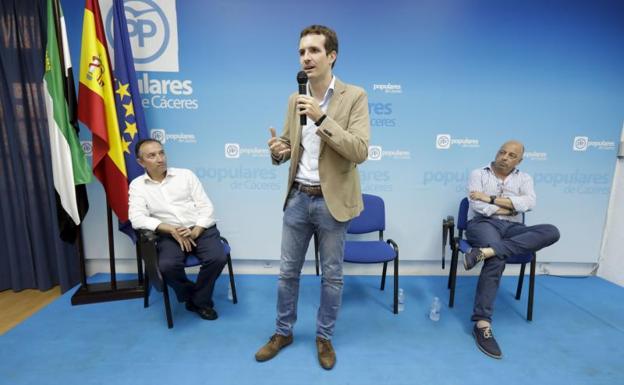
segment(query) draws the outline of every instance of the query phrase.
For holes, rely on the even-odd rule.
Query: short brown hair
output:
[[[142,139],[137,142],[135,146],[135,156],[138,160],[141,156],[140,155],[140,149],[144,144],[149,143],[157,143],[161,145],[162,147],[162,143],[158,140],[151,138],[145,138],[147,139]]]
[[[336,32],[330,28],[322,25],[310,25],[302,30],[300,35],[300,39],[307,35],[312,34],[316,34],[320,35],[325,36],[325,40],[324,47],[326,51],[326,55],[334,51],[338,54],[338,40]],[[335,64],[335,60],[332,64],[332,69]]]

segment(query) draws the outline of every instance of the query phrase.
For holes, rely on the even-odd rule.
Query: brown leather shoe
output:
[[[318,359],[320,364],[324,369],[329,370],[333,368],[335,364],[336,360],[336,355],[330,340],[327,340],[320,337],[316,337],[316,343],[318,354]]]
[[[270,339],[268,343],[267,343],[261,348],[258,351],[255,355],[255,359],[260,362],[266,361],[271,359],[276,356],[279,351],[283,348],[289,345],[293,342],[293,335],[285,336],[275,333]]]

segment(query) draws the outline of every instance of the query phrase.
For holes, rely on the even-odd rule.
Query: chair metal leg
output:
[[[149,280],[149,277],[146,273],[144,276],[144,308],[150,307],[149,306],[149,298],[151,287]]]
[[[445,255],[446,237],[446,229],[444,225],[443,226],[443,233],[442,252],[442,256],[441,261],[442,269],[445,269]]]
[[[380,289],[380,290],[384,290],[385,288],[385,283],[387,268],[387,260],[383,265],[381,282]]]
[[[451,265],[449,276],[449,287],[450,291],[449,298],[449,306],[451,309],[454,305],[454,298],[455,294],[456,280],[458,260],[458,253],[459,253],[458,249],[454,249],[452,254]]]
[[[163,282],[163,296],[166,315],[167,320],[167,324],[169,329],[173,328],[173,324],[171,307],[170,302],[168,288],[166,282]]]
[[[442,269],[445,269],[445,251],[447,240],[447,233],[448,235],[447,228],[447,223],[446,219],[442,219],[442,257],[441,259]],[[452,243],[452,238],[451,241]]]
[[[518,300],[522,297],[521,296],[523,284],[525,272],[525,264],[524,262],[521,266],[518,281],[516,294],[515,299]]]
[[[535,279],[536,263],[536,255],[534,254],[530,264],[529,290],[528,306],[527,311],[527,320],[532,321],[533,310],[534,294]]]
[[[453,262],[453,258],[456,258],[456,254],[457,250],[456,249],[453,245],[454,240],[452,238],[450,241],[451,245],[451,266],[449,270],[449,274],[448,278],[447,287],[449,289],[451,288],[452,270]]]
[[[319,241],[317,233],[315,232],[313,238],[314,242],[315,262],[316,274],[318,277],[320,272],[319,269]]]
[[[398,254],[397,252],[397,256],[394,261],[394,309],[394,314],[398,314],[398,299],[399,277],[399,259]],[[386,265],[386,263],[385,262],[384,265],[384,269]],[[384,276],[385,278],[385,273]]]
[[[233,271],[232,262],[230,254],[228,254],[227,257],[227,263],[229,275],[230,287],[232,292],[232,296],[233,304],[237,304],[237,297]]]

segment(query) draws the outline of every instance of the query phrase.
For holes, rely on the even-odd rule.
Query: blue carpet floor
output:
[[[317,364],[315,344],[315,315],[319,300],[319,277],[302,276],[298,323],[295,329],[295,341],[274,359],[264,363],[254,362],[254,353],[274,332],[276,276],[240,276],[236,278],[239,302],[236,306],[227,300],[227,283],[225,275],[218,281],[215,296],[219,319],[212,322],[202,320],[176,302],[173,308],[175,327],[169,331],[166,326],[161,293],[152,291],[150,308],[143,309],[141,299],[71,307],[69,292],[0,338],[0,384],[255,384],[450,384],[454,385],[513,384],[624,384],[624,289],[597,278],[577,278],[537,277],[534,321],[526,322],[526,291],[519,302],[513,298],[516,281],[513,277],[504,277],[496,305],[494,332],[505,355],[502,360],[491,359],[478,350],[471,335],[470,315],[476,282],[475,277],[458,277],[456,308],[443,307],[440,321],[434,324],[427,316],[432,297],[439,296],[445,305],[448,300],[445,277],[401,277],[401,286],[405,292],[405,311],[397,315],[391,313],[392,279],[385,292],[378,291],[378,277],[346,276],[343,304],[333,342],[339,358],[333,371],[325,371]]]

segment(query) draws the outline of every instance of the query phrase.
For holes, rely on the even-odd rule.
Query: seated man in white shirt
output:
[[[137,161],[147,172],[131,181],[129,192],[129,216],[134,229],[146,229],[158,232],[161,235],[157,243],[160,270],[167,283],[175,290],[178,300],[186,303],[186,309],[197,313],[202,319],[213,320],[218,318],[212,299],[214,285],[226,262],[226,257],[213,214],[213,206],[196,175],[188,169],[168,168],[165,152],[160,142],[153,139],[146,139],[138,142],[135,149]],[[199,274],[195,283],[189,280],[185,273],[185,259],[191,253],[201,261]]]

